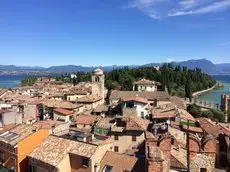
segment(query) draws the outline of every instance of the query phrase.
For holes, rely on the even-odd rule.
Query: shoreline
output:
[[[197,97],[207,92],[209,92],[215,89],[215,88],[218,84],[217,82],[214,86],[205,90],[199,91],[192,94],[193,99],[195,97]]]

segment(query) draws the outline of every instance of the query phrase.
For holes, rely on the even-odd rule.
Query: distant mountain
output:
[[[82,71],[87,72],[93,71],[92,70],[97,67],[90,66],[86,67],[87,66],[73,65],[53,66],[47,68],[39,67],[18,66],[12,65],[0,65],[0,71],[39,71],[53,73],[66,73]],[[230,63],[220,64],[214,64],[210,61],[206,59],[200,59],[196,60],[192,60],[177,62],[170,62],[175,65],[185,66],[190,69],[200,68],[205,73],[213,75],[218,74],[230,74]],[[138,65],[130,65],[129,67],[133,68],[142,67],[160,66],[164,63],[148,63],[150,64]],[[111,66],[97,66],[103,69],[105,71],[110,71],[116,68],[122,68],[125,66],[120,66],[115,65]]]

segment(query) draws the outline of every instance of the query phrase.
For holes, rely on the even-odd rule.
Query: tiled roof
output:
[[[52,108],[59,108],[68,109],[72,110],[77,109],[83,106],[84,105],[78,104],[74,104],[70,102],[57,100],[53,100],[47,99],[49,100],[46,100],[42,102],[44,105],[44,106]]]
[[[16,138],[11,140],[5,139],[5,138],[0,136],[0,141],[2,141],[11,145],[15,145],[26,138],[27,137],[35,132],[40,129],[42,128],[40,126],[36,126],[30,125],[22,124],[20,125],[19,125],[10,130],[7,130],[12,133],[13,133],[18,136]],[[4,134],[3,132],[2,134]]]
[[[141,103],[146,104],[148,104],[148,100],[146,98],[138,97],[140,96],[136,96],[134,97],[130,97],[122,99],[123,103],[124,102],[132,101]]]
[[[133,83],[136,85],[162,85],[158,82],[152,81],[150,80],[143,79],[139,80]]]
[[[113,124],[110,122],[114,119],[113,118],[109,118],[105,117],[107,118],[102,118],[97,122],[96,126],[99,128],[101,128],[110,129]]]
[[[170,101],[170,97],[168,93],[163,91],[157,91],[153,92],[147,91],[120,91],[114,90],[111,92],[110,99],[111,100],[115,100],[124,99],[137,96],[138,95],[140,97],[145,98],[149,100],[167,101]]]
[[[51,165],[56,166],[60,163],[65,156],[70,153],[89,158],[94,154],[97,149],[97,146],[81,142],[71,140],[55,136],[50,135],[46,140],[41,143],[38,147],[34,149],[32,153],[29,154],[29,157],[34,158],[43,162],[47,163]]]
[[[172,104],[176,105],[178,109],[179,108],[182,109],[186,109],[187,105],[186,107],[186,102],[181,98],[175,96],[171,96],[170,99]]]
[[[134,157],[126,155],[113,152],[108,151],[104,156],[101,161],[100,166],[101,167],[99,171],[99,172],[103,172],[105,166],[107,165],[112,167],[112,171],[116,172],[120,172],[129,171],[131,172],[140,170],[141,169],[136,169],[135,167],[138,161],[138,159]],[[141,171],[144,170],[144,165],[143,168]]]
[[[90,115],[81,115],[77,116],[76,120],[76,124],[82,124],[89,125],[94,124],[95,121],[99,120],[99,117],[98,116]]]
[[[1,134],[12,129],[18,125],[12,124],[8,124],[10,125],[5,125],[2,127],[0,127],[0,134]]]
[[[124,117],[122,120],[126,122],[125,130],[140,131],[146,131],[150,123],[150,121],[145,119],[140,118],[135,116],[126,116],[128,117]]]
[[[87,95],[83,97],[77,99],[76,102],[82,103],[87,102],[88,103],[92,103],[102,100],[102,97],[95,95]]]
[[[39,121],[33,124],[35,126],[37,126],[43,128],[50,129],[56,126],[58,126],[64,124],[65,124],[65,122],[59,121],[47,120],[43,120],[45,121]]]
[[[108,107],[109,106],[105,105],[101,104],[103,105],[99,105],[92,111],[95,112],[99,112],[97,113],[103,112],[107,112],[108,111]]]
[[[155,113],[152,114],[152,118],[155,119],[160,119],[163,118],[161,119],[168,118],[175,118],[176,116],[176,115],[175,111],[169,111],[169,112]]]
[[[57,114],[60,114],[66,116],[74,114],[74,112],[69,110],[60,108],[57,108],[52,111],[59,113]]]
[[[195,118],[189,113],[185,110],[181,109],[179,109],[177,110],[179,114],[182,119],[191,121],[195,121]]]
[[[204,131],[205,132],[208,134],[212,135],[216,137],[218,137],[219,134],[225,134],[229,136],[230,136],[230,131],[225,128],[224,128],[216,123],[211,121],[210,119],[204,118],[197,118],[198,122],[199,122],[201,127]]]

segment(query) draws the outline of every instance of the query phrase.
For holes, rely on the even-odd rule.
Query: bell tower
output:
[[[103,72],[100,68],[96,68],[96,69],[92,71],[92,94],[95,95],[101,96],[103,99],[103,104],[104,102],[104,96],[105,92],[104,87],[104,83],[105,77]]]

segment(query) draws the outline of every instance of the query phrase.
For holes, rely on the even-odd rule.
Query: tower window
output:
[[[97,75],[95,78],[95,82],[100,82],[100,79]]]

